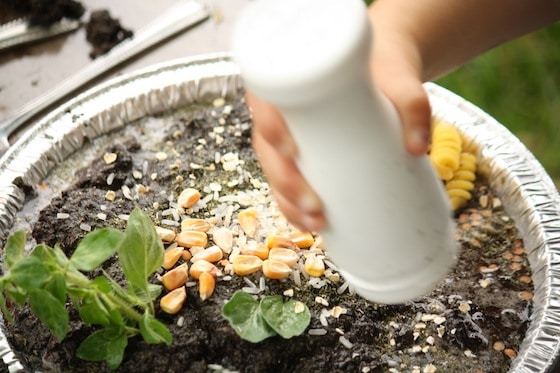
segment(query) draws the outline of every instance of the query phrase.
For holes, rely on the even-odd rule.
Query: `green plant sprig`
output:
[[[167,327],[156,319],[153,300],[161,293],[161,286],[149,283],[148,278],[163,264],[164,250],[163,245],[149,217],[137,207],[131,213],[124,232],[113,228],[102,228],[88,233],[80,242],[69,259],[57,243],[53,248],[40,243],[29,254],[25,253],[26,235],[24,231],[15,232],[8,238],[5,248],[5,274],[0,277],[0,306],[8,321],[12,319],[6,303],[7,298],[22,307],[27,301],[31,309],[59,341],[65,338],[69,330],[69,317],[66,304],[69,299],[85,324],[101,327],[82,342],[75,353],[79,358],[90,361],[106,361],[113,370],[121,364],[129,338],[140,334],[147,343],[171,343],[172,337]],[[127,282],[125,289],[104,272],[91,280],[83,272],[93,271],[117,252],[119,261]]]
[[[286,301],[283,296],[277,295],[265,296],[259,301],[255,300],[251,295],[243,291],[236,291],[232,297],[224,306],[222,310],[222,314],[228,321],[237,334],[242,338],[253,343],[257,343],[275,335],[279,335],[286,339],[288,339],[302,334],[310,323],[311,315],[307,306],[301,302],[291,299]]]

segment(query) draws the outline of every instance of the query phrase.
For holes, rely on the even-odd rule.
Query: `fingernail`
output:
[[[322,209],[322,204],[320,200],[314,193],[310,191],[305,191],[307,192],[302,193],[299,200],[299,205],[300,209],[307,213],[316,213]]]
[[[416,152],[425,152],[429,146],[430,136],[430,132],[422,128],[412,128],[407,133],[407,139],[409,148]]]
[[[308,231],[312,232],[316,232],[320,231],[323,227],[323,223],[321,219],[312,215],[310,215],[306,214],[302,216],[302,220],[303,228]]]

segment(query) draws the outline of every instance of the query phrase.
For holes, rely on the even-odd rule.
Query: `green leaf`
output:
[[[69,263],[69,259],[61,248],[60,244],[58,242],[52,249],[52,252],[54,256],[60,267],[64,268],[68,267]]]
[[[57,299],[62,303],[66,303],[66,281],[64,277],[61,273],[54,273],[48,280],[44,285],[44,289],[53,295]]]
[[[11,283],[9,283],[4,288],[6,292],[7,297],[20,306],[20,307],[24,305],[24,303],[27,298],[27,292]]]
[[[154,344],[163,343],[170,345],[172,341],[172,336],[168,328],[163,324],[155,319],[152,315],[147,312],[145,312],[142,317],[139,326],[141,334],[146,342]]]
[[[242,338],[253,343],[259,342],[269,337],[276,335],[276,333],[268,324],[263,317],[259,303],[250,295],[242,291],[236,291],[233,296],[224,306],[222,310],[222,314],[228,321],[238,335]]]
[[[125,232],[126,238],[119,250],[119,259],[124,273],[128,281],[142,289],[146,289],[147,285],[147,278],[163,264],[164,250],[162,242],[156,232],[152,222],[147,214],[137,207],[130,214]]]
[[[12,316],[6,305],[6,300],[1,291],[0,294],[0,308],[4,317],[5,317],[7,321],[11,323],[14,321]]]
[[[15,263],[11,269],[10,277],[17,286],[27,291],[31,291],[40,288],[43,284],[50,276],[50,274],[44,263],[38,257],[28,256]]]
[[[120,230],[112,228],[102,228],[88,233],[80,242],[70,259],[70,261],[77,269],[85,271],[92,271],[112,256],[118,249],[125,237],[125,234]]]
[[[102,292],[103,293],[109,293],[112,289],[110,281],[104,276],[98,276],[91,281],[91,285],[96,289]]]
[[[282,296],[278,295],[276,296],[268,296],[263,298],[260,303],[261,312],[268,325],[273,329],[281,336],[286,339],[302,334],[310,323],[311,315],[307,306],[299,301],[291,299],[285,302]]]
[[[50,293],[48,291],[41,289],[37,289],[30,292],[29,297],[30,306],[33,311],[46,326],[50,329],[52,333],[59,341],[63,339],[68,332],[69,324],[69,318],[64,303],[62,303]]]
[[[137,287],[132,284],[128,287],[128,293],[137,298],[143,303],[147,303],[156,299],[161,293],[164,288],[160,285],[148,283],[148,296],[146,296],[145,290]]]
[[[109,326],[111,323],[110,312],[100,299],[94,294],[88,296],[83,299],[81,304],[78,309],[80,316],[84,322],[88,324],[95,325]]]
[[[86,338],[80,345],[76,351],[76,356],[84,360],[91,361],[106,361],[111,369],[115,369],[121,364],[128,341],[126,333],[123,328],[117,329],[111,328],[113,329],[104,329],[95,332]]]
[[[115,296],[116,296],[128,305],[141,307],[144,309],[148,307],[148,304],[133,293],[124,289],[113,279],[109,275],[104,272],[106,279],[111,287],[111,290]],[[129,284],[129,288],[134,286],[133,284]],[[142,292],[146,292],[143,289]]]
[[[56,264],[56,257],[55,257],[53,249],[51,248],[45,244],[38,244],[33,250],[30,255],[31,256],[39,258],[39,259],[45,263],[51,263]]]
[[[5,262],[9,269],[16,262],[24,257],[25,244],[26,240],[26,234],[24,230],[19,230],[8,237],[5,248]]]

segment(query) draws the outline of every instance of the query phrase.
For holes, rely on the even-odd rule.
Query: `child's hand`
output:
[[[319,231],[324,227],[325,219],[322,209],[322,203],[301,174],[295,162],[298,150],[280,113],[271,105],[262,101],[251,93],[247,93],[246,97],[253,114],[253,120],[254,124],[252,142],[262,168],[268,179],[279,207],[291,223],[303,230],[312,231]]]
[[[403,126],[404,141],[406,148],[411,154],[420,155],[427,151],[431,132],[431,113],[428,97],[423,88],[422,82],[441,76],[489,49],[497,45],[560,19],[560,3],[556,1],[518,0],[513,8],[509,0],[472,0],[464,2],[452,2],[441,0],[420,0],[412,2],[407,0],[376,0],[368,10],[372,21],[374,40],[370,62],[372,81],[390,100],[398,112]],[[319,231],[326,223],[320,200],[307,183],[296,166],[297,148],[281,116],[275,108],[248,94],[248,102],[253,111],[254,127],[254,147],[281,209],[289,220],[303,230]]]
[[[280,113],[271,105],[248,93],[247,100],[252,110],[254,126],[253,135],[253,144],[264,172],[266,174],[280,208],[287,218],[302,230],[319,231],[325,226],[325,220],[320,199],[308,184],[296,165],[297,147]],[[372,58],[372,70],[376,84],[394,104],[403,122],[405,144],[410,154],[422,154],[426,152],[430,134],[430,106],[421,82],[407,63],[391,62],[388,55],[383,58]]]
[[[319,231],[326,223],[320,199],[308,184],[296,165],[297,147],[280,113],[271,105],[248,93],[247,100],[252,110],[254,126],[253,133],[253,146],[257,153],[263,170],[267,177],[280,208],[288,219],[302,230]],[[420,78],[418,58],[414,49],[403,43],[399,46],[398,41],[387,38],[377,38],[374,51],[370,60],[373,81],[390,100],[397,110],[402,121],[405,146],[410,153],[416,155],[424,154],[428,146],[430,135],[431,113],[427,95],[424,90]]]

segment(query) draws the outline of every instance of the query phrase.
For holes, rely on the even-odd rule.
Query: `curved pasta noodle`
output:
[[[460,163],[460,155],[462,148],[462,137],[459,131],[451,125],[441,122],[436,122],[433,128],[432,137],[432,142],[429,157],[434,167],[442,180],[446,181],[451,179],[458,168]]]
[[[451,179],[445,182],[445,187],[450,201],[451,207],[454,211],[465,206],[472,197],[471,191],[474,189],[474,181],[476,177],[477,157],[471,152],[460,152],[460,160],[458,169],[454,173]]]

